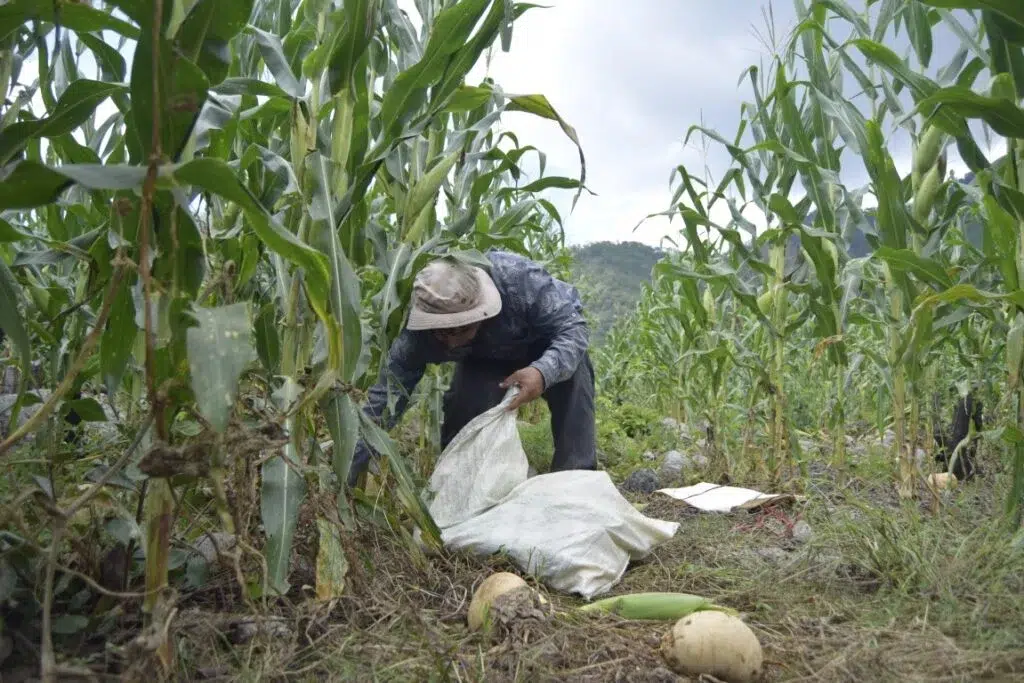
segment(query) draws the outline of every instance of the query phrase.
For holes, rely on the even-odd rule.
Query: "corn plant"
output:
[[[548,119],[579,145],[575,132],[541,94],[507,94],[491,79],[467,86],[470,69],[499,41],[507,50],[513,23],[532,6],[497,0],[418,1],[419,28],[394,0],[269,0],[176,2],[112,0],[90,4],[15,2],[3,6],[0,74],[11,98],[0,123],[0,144],[4,173],[0,186],[0,322],[24,370],[19,405],[33,401],[28,381],[32,360],[47,348],[57,386],[32,418],[0,443],[1,455],[70,407],[99,420],[104,412],[94,398],[71,399],[85,384],[100,382],[114,408],[129,405],[137,443],[81,498],[60,509],[69,515],[123,471],[132,478],[145,545],[146,611],[160,611],[172,561],[171,542],[184,491],[207,486],[222,529],[237,534],[243,554],[257,560],[264,571],[243,589],[250,596],[286,594],[300,508],[308,501],[316,510],[316,596],[329,600],[344,591],[346,568],[343,528],[352,524],[352,503],[344,487],[358,437],[385,457],[401,506],[436,547],[440,535],[418,493],[417,481],[394,439],[356,409],[358,396],[376,378],[383,356],[401,325],[414,273],[432,256],[445,252],[479,262],[481,251],[495,246],[553,259],[561,247],[560,216],[543,191],[584,188],[583,179],[543,176],[524,183],[523,157],[536,150],[497,128],[503,112],[517,110]],[[50,638],[53,576],[65,526],[58,515],[49,553],[43,616],[43,675],[49,681],[58,671]],[[250,476],[258,476],[262,548],[251,538],[252,521],[237,505]],[[240,410],[238,397],[256,392],[262,424]],[[39,63],[39,80],[25,87],[21,67],[30,56]],[[322,424],[333,441],[329,457],[318,447]],[[46,110],[41,114],[26,107],[37,91]],[[51,498],[66,500],[50,477]]]

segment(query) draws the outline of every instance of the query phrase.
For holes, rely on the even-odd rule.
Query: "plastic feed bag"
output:
[[[442,532],[442,538],[447,548],[485,555],[505,551],[524,572],[532,573],[554,590],[582,595],[586,600],[608,591],[620,580],[630,561],[644,557],[657,545],[674,536],[678,523],[648,518],[635,509],[617,490],[607,473],[601,471],[573,470],[543,474],[527,479],[528,463],[516,426],[516,413],[507,410],[507,405],[519,390],[512,388],[500,404],[474,419],[454,438],[441,457],[429,483],[429,508]]]

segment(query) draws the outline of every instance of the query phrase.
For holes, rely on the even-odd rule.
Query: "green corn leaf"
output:
[[[380,18],[380,0],[355,0],[343,4],[344,21],[340,24],[330,59],[328,71],[330,93],[334,95],[343,89],[353,88],[353,79],[358,64],[367,50],[374,35],[377,31]]]
[[[240,375],[247,365],[257,358],[251,342],[251,326],[248,303],[241,302],[214,308],[197,308],[192,313],[199,323],[199,327],[192,327],[187,330],[186,341],[193,389],[200,412],[219,433],[226,429],[235,401]]]
[[[52,137],[69,133],[78,128],[92,116],[97,106],[109,97],[127,91],[124,85],[84,79],[79,79],[69,85],[50,114],[40,119],[28,121],[20,121],[0,130],[0,165],[6,164],[26,146],[30,140],[37,138]]]
[[[55,202],[64,190],[74,184],[95,190],[122,190],[141,188],[147,171],[144,167],[125,165],[68,164],[55,168],[48,167],[35,161],[21,161],[0,184],[0,210],[34,208]]]
[[[133,278],[127,279],[117,294],[112,305],[106,328],[100,340],[100,364],[101,376],[108,390],[108,395],[113,396],[119,387],[137,338],[139,329],[135,324],[134,308],[131,297],[131,287]]]
[[[330,271],[325,257],[318,251],[305,244],[275,221],[241,182],[233,171],[223,161],[207,158],[193,160],[174,169],[174,176],[179,182],[196,186],[219,195],[239,205],[255,232],[266,245],[289,260],[305,269],[311,302],[320,316],[327,315]]]
[[[437,199],[437,193],[448,174],[459,159],[463,152],[457,149],[445,157],[440,159],[425,173],[420,177],[407,196],[403,216],[403,233],[404,239],[414,244],[418,243],[421,234],[410,234],[414,225],[423,213],[431,208]]]
[[[293,440],[283,448],[283,453],[271,458],[263,465],[261,475],[261,516],[266,536],[264,554],[267,564],[267,578],[270,590],[280,595],[286,594],[291,586],[288,582],[293,539],[301,505],[307,493],[307,484],[295,467],[301,463]],[[286,377],[284,385],[274,395],[280,411],[288,410],[299,396],[300,388],[292,379]],[[297,419],[293,416],[287,419],[286,426],[290,436],[294,434]]]
[[[1020,30],[1024,32],[1024,6],[1016,0],[920,0],[922,4],[937,8],[950,9],[961,9],[981,11],[988,10],[994,12],[1015,24]]]
[[[976,93],[967,87],[959,86],[952,86],[937,91],[924,99],[918,105],[921,112],[929,112],[941,107],[950,109],[963,117],[983,120],[997,133],[1005,137],[1018,138],[1024,137],[1024,110],[1008,99],[997,97],[990,97]]]
[[[13,0],[0,7],[0,39],[5,38],[33,20],[55,23],[56,18],[55,9],[59,6],[61,26],[71,30],[82,33],[93,33],[106,30],[114,32],[131,39],[138,39],[140,31],[137,27],[114,16],[110,12],[95,8],[86,3],[78,3],[66,2],[58,3],[35,0]]]
[[[229,42],[245,28],[255,4],[255,0],[233,0],[229,3],[218,0],[198,0],[177,30],[173,25],[166,27],[165,35],[175,37],[178,51],[198,66],[205,74],[209,84],[219,84],[228,73],[231,62],[231,53],[228,47]]]
[[[292,71],[280,40],[277,36],[250,25],[245,30],[255,38],[261,54],[277,85],[290,96],[298,99],[303,97],[306,90]]]
[[[427,506],[418,494],[407,464],[400,454],[393,440],[362,411],[358,411],[361,434],[370,448],[387,459],[389,466],[396,476],[398,497],[408,513],[416,523],[429,547],[439,550],[443,548],[440,530],[431,515]]]
[[[179,159],[208,95],[209,81],[202,69],[193,62],[176,55],[175,49],[166,39],[160,38],[158,48],[159,65],[153,65],[153,46],[148,30],[134,52],[131,79],[132,114],[129,134],[133,137],[138,163],[145,164],[153,153],[154,127],[159,125],[158,136],[161,152],[173,160]],[[153,77],[159,79],[158,99],[154,100]]]
[[[344,485],[348,480],[355,449],[358,441],[359,425],[358,409],[348,394],[340,391],[332,391],[322,402],[321,406],[328,429],[333,439],[332,458],[331,464],[336,478],[340,485]]]
[[[21,359],[22,368],[26,371],[31,365],[31,345],[26,326],[19,308],[22,298],[21,288],[1,255],[0,258],[0,327],[11,340]]]
[[[331,228],[335,223],[332,205],[328,192],[328,181],[327,161],[319,152],[308,156],[308,168],[314,183],[314,209],[310,212],[314,219],[322,221],[321,241],[326,243],[322,250],[326,254],[331,273],[330,301],[332,316],[327,322],[328,332],[332,337],[329,342],[335,349],[339,343],[342,348],[330,359],[329,368],[337,372],[343,381],[352,381],[355,367],[362,352],[362,325],[359,314],[361,307],[359,280],[342,246],[337,232]]]
[[[438,14],[432,25],[428,42],[422,57],[416,64],[399,74],[384,96],[379,115],[384,135],[389,138],[397,137],[401,129],[426,101],[426,90],[444,76],[451,56],[465,44],[471,32],[492,0],[466,0],[445,8]]]
[[[922,256],[909,249],[896,249],[882,246],[875,251],[875,255],[888,263],[890,267],[899,272],[908,272],[912,273],[923,281],[938,289],[947,289],[952,287],[952,283],[942,266],[933,260]]]

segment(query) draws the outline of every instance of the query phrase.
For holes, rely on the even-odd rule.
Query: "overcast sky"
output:
[[[669,174],[682,163],[691,174],[702,176],[706,166],[716,183],[730,164],[727,152],[712,141],[706,155],[696,135],[684,149],[683,141],[689,126],[702,123],[731,139],[737,130],[741,102],[752,100],[749,80],[738,80],[750,64],[769,65],[772,39],[781,45],[797,22],[792,0],[775,1],[771,6],[774,29],[767,24],[767,0],[552,0],[551,7],[530,9],[515,25],[510,53],[496,49],[489,65],[481,61],[467,79],[472,85],[488,72],[508,93],[542,93],[577,132],[587,159],[587,185],[597,196],[584,193],[571,216],[568,212],[572,191],[558,191],[557,203],[564,211],[567,242],[577,244],[603,240],[637,240],[656,246],[665,235],[677,236],[681,222],[654,217],[634,232],[634,227],[648,214],[667,210],[670,197]],[[522,144],[531,144],[547,152],[548,174],[579,176],[578,152],[555,122],[511,112],[503,118],[503,126],[516,132]],[[960,42],[941,26],[935,33],[936,67],[947,63]],[[909,139],[893,138],[889,146],[901,173],[909,172]],[[842,177],[847,184],[858,185],[868,182],[861,162],[850,155]],[[418,24],[415,0],[397,0]],[[830,26],[839,40],[847,36],[848,26]],[[850,0],[850,5],[862,10],[864,0]],[[952,167],[963,170],[953,153]],[[906,41],[893,46],[902,54]],[[84,73],[95,78],[91,64]]]
[[[761,2],[754,0],[630,0],[628,12],[618,0],[557,0],[550,9],[530,9],[515,25],[510,53],[496,51],[489,73],[509,93],[541,92],[578,133],[587,161],[587,186],[599,196],[584,194],[565,223],[568,242],[639,240],[656,246],[664,234],[677,231],[680,223],[656,217],[633,232],[633,228],[648,214],[668,209],[670,171],[683,162],[691,172],[702,172],[704,155],[696,145],[682,148],[687,128],[702,121],[731,138],[738,126],[740,104],[750,90],[737,82],[744,69],[768,54],[760,37],[766,34]],[[549,164],[565,175],[578,176],[578,153],[556,124],[521,114],[504,116],[505,125],[522,134],[520,142],[533,144],[547,151]],[[795,21],[791,2],[774,10],[783,34]],[[716,151],[709,159],[714,173],[722,173],[727,156]]]
[[[683,163],[691,174],[702,175],[706,164],[715,183],[730,164],[727,152],[714,141],[705,155],[699,137],[692,136],[686,149],[682,145],[689,126],[702,123],[731,139],[738,129],[741,102],[753,100],[749,80],[738,82],[745,69],[752,64],[770,65],[772,32],[766,19],[769,2],[759,0],[632,0],[627,4],[617,0],[554,0],[550,9],[531,9],[515,25],[510,53],[496,51],[489,72],[509,93],[541,92],[577,131],[587,159],[587,184],[598,196],[584,194],[566,223],[567,241],[575,244],[603,240],[637,240],[656,246],[665,234],[677,235],[682,221],[653,218],[634,232],[634,227],[648,214],[668,209],[670,171]],[[516,113],[503,117],[504,124],[521,134],[520,143],[537,145],[548,153],[550,172],[578,177],[578,153],[555,123]],[[797,22],[793,0],[771,2],[775,41],[782,45]],[[935,28],[935,69],[946,65],[961,43],[941,25]],[[910,150],[908,137],[894,137],[889,148],[901,173],[909,172]],[[844,167],[843,180],[856,185],[868,182],[863,166],[852,154]],[[834,23],[830,28],[840,40],[847,35],[848,27]],[[903,39],[893,46],[901,54],[910,45]],[[863,12],[864,0],[850,0],[849,5]],[[963,171],[954,149],[951,167]],[[572,193],[563,192],[566,208]]]

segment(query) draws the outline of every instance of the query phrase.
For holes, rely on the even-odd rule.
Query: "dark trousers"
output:
[[[589,356],[585,353],[576,371],[570,378],[547,388],[542,395],[550,409],[554,451],[551,471],[574,470],[593,470],[597,468],[596,444],[594,371]],[[504,362],[469,359],[457,363],[451,385],[444,397],[444,420],[441,431],[441,445],[444,449],[462,428],[478,415],[499,404],[507,390],[500,387],[500,382],[526,364],[511,364]]]

